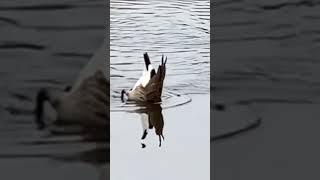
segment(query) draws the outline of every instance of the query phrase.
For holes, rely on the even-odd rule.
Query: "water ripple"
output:
[[[130,89],[141,75],[144,63],[142,54],[147,51],[155,67],[160,63],[162,53],[168,57],[167,68],[167,73],[165,81],[165,89],[162,106],[165,108],[180,105],[192,101],[186,94],[209,92],[209,80],[210,76],[209,65],[209,56],[210,48],[208,48],[210,43],[209,27],[210,11],[207,1],[188,2],[182,1],[150,1],[146,2],[136,1],[123,1],[111,2],[110,46],[111,64],[111,70],[110,74],[114,74],[111,78],[111,89],[116,90],[111,92],[111,110],[124,110],[129,108],[125,105],[119,104],[120,93],[121,89]],[[179,96],[174,95],[175,91]]]

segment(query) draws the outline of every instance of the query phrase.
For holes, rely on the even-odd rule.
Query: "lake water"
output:
[[[210,12],[209,1],[162,1],[158,0],[144,1],[124,1],[112,0],[110,4],[110,55],[111,59],[110,63],[111,127],[111,151],[110,155],[111,165],[111,179],[129,179],[133,177],[141,179],[209,179],[210,175],[210,142],[210,99],[209,95],[210,85]],[[122,89],[131,89],[141,75],[144,67],[143,53],[147,51],[152,62],[156,68],[160,64],[162,54],[168,57],[166,76],[164,84],[162,104],[143,107],[132,104],[125,104],[121,102],[120,93]],[[147,136],[143,139],[144,125],[149,122],[154,127],[148,130]]]

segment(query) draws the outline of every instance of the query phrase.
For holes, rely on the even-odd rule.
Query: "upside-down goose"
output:
[[[121,91],[121,98],[124,103],[124,95],[128,96],[127,97],[127,101],[148,102],[160,102],[162,93],[163,85],[164,80],[166,72],[166,67],[167,57],[164,62],[164,56],[162,56],[161,66],[160,64],[157,71],[157,73],[155,70],[152,65],[150,61],[150,59],[147,53],[144,53],[145,68],[147,68],[143,71],[142,75],[131,90],[128,91],[124,90]]]
[[[162,113],[162,108],[160,104],[146,104],[142,107],[144,107],[144,109],[140,109],[136,111],[141,114],[141,121],[143,130],[143,134],[141,138],[143,140],[145,139],[148,133],[148,131],[154,128],[155,130],[156,135],[159,137],[159,148],[161,145],[161,137],[164,141],[163,131],[164,123],[164,121]],[[147,145],[143,144],[143,148]]]
[[[68,88],[64,91],[55,90],[47,88],[42,88],[38,93],[36,99],[36,109],[35,107],[36,121],[40,130],[46,127],[46,123],[43,119],[44,110],[44,106],[47,101],[55,113],[55,118],[54,123],[57,124],[77,124],[89,128],[106,128],[107,122],[107,103],[109,99],[107,87],[109,87],[107,84],[108,82],[106,78],[107,73],[106,71],[107,67],[106,65],[107,61],[106,56],[106,44],[105,44],[96,52],[87,65],[79,74],[79,75],[73,86]]]

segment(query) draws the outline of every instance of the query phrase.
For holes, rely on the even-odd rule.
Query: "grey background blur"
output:
[[[245,180],[252,179],[302,179],[319,178],[318,168],[319,158],[319,96],[319,32],[320,7],[318,1],[306,0],[259,1],[253,0],[216,0],[211,3],[212,20],[211,59],[211,72],[212,76],[211,103],[220,103],[225,105],[225,111],[213,110],[211,116],[211,123],[218,124],[229,121],[230,123],[223,126],[214,127],[214,129],[236,129],[254,118],[262,118],[262,123],[259,127],[232,137],[211,143],[211,178],[217,180],[241,179]]]
[[[87,63],[93,54],[102,44],[105,38],[109,36],[108,26],[109,14],[109,3],[104,0],[99,1],[81,0],[65,0],[59,1],[49,0],[29,1],[25,0],[21,1],[6,0],[0,2],[0,97],[1,101],[0,110],[1,119],[0,124],[0,179],[106,179],[109,160],[109,148],[98,145],[94,142],[81,141],[78,135],[48,136],[43,132],[37,131],[34,121],[35,96],[38,90],[43,87],[63,89],[68,85],[72,85],[79,72]],[[110,56],[106,53],[106,58]]]

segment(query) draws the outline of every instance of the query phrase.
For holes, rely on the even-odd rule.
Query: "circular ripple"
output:
[[[161,103],[162,109],[166,109],[175,107],[183,105],[188,103],[191,102],[192,99],[187,95],[182,94],[176,91],[174,92],[167,89],[164,89],[162,97],[162,101]],[[129,112],[136,111],[144,107],[139,106],[135,103],[128,102],[126,103],[122,103],[120,97],[121,96],[114,96],[113,98],[114,102],[111,104],[115,104],[110,107],[110,111],[113,112],[124,111]]]

